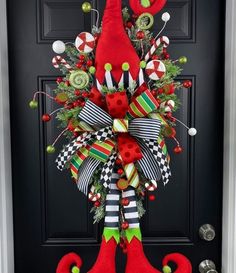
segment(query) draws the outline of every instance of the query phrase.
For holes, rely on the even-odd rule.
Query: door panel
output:
[[[70,251],[74,251],[82,256],[84,263],[82,273],[87,271],[95,260],[99,247],[102,224],[94,226],[89,204],[83,194],[78,191],[68,172],[59,173],[54,163],[56,154],[48,156],[44,151],[47,144],[52,142],[60,131],[54,121],[45,125],[40,122],[41,113],[50,112],[58,106],[40,96],[39,111],[33,112],[27,106],[34,91],[40,89],[51,95],[58,73],[51,64],[51,60],[54,55],[51,49],[51,43],[56,39],[72,42],[79,32],[90,29],[96,17],[81,12],[82,0],[27,0],[23,1],[8,0],[9,55],[10,67],[12,143],[14,212],[15,252],[16,273],[54,273],[56,265],[61,256]],[[172,180],[165,188],[160,184],[155,202],[145,201],[147,212],[142,221],[142,228],[146,252],[153,265],[160,269],[163,256],[168,253],[178,251],[188,256],[193,264],[193,273],[198,273],[198,263],[208,258],[214,260],[220,273],[221,247],[222,152],[223,117],[221,109],[223,100],[223,71],[224,58],[222,53],[224,49],[224,3],[219,0],[197,0],[169,0],[164,11],[171,12],[171,19],[163,33],[171,38],[169,50],[173,59],[185,54],[189,59],[179,80],[191,79],[193,83],[193,88],[177,91],[183,105],[175,117],[198,129],[198,135],[194,138],[189,138],[185,129],[181,126],[177,126],[177,135],[185,151],[180,155],[174,155],[171,151],[174,146],[173,142],[168,143],[171,156]],[[211,223],[216,229],[216,239],[212,242],[205,242],[199,239],[198,230],[204,223]],[[117,273],[124,272],[125,259],[119,249],[117,257]],[[161,14],[157,14],[153,31],[158,32],[162,25]],[[99,8],[101,15],[106,0],[94,1],[93,6]],[[57,145],[59,151],[63,141]]]

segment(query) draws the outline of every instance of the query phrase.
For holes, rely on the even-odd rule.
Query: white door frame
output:
[[[10,120],[9,101],[8,68],[8,57],[7,34],[6,0],[0,0],[0,70],[0,273],[14,273],[14,261],[13,238],[13,228],[12,205],[12,194],[11,171],[11,157],[10,134]]]
[[[222,273],[231,273],[236,272],[236,5],[235,0],[226,0],[226,26],[225,49],[225,96],[224,141],[224,174],[223,197],[223,227],[222,258]],[[217,90],[217,92],[221,92],[221,90]]]
[[[224,139],[224,175],[223,198],[223,231],[222,254],[222,273],[231,273],[236,272],[236,3],[232,0],[226,0],[226,21],[225,78],[225,116]],[[7,31],[6,8],[6,0],[0,0],[0,92],[0,273],[14,273],[13,227],[12,204],[11,160],[10,131],[9,91],[8,80]]]

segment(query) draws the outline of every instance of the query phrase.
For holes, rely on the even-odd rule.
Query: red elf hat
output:
[[[105,64],[111,64],[110,68],[112,68],[111,74],[116,82],[119,83],[123,73],[122,68],[122,64],[127,63],[129,64],[129,72],[134,80],[138,77],[140,60],[125,31],[123,24],[121,4],[122,0],[107,0],[103,18],[102,23],[102,32],[97,45],[95,60],[96,73],[96,77],[100,84],[103,84],[105,75]]]

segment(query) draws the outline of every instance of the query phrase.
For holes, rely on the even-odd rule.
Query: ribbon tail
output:
[[[150,140],[144,140],[144,141],[146,145],[150,150],[158,163],[161,173],[163,182],[165,186],[168,183],[171,176],[171,172],[168,159],[166,154],[164,154],[163,149],[159,143],[157,141],[149,139]]]
[[[78,175],[77,185],[78,189],[86,195],[88,194],[88,186],[93,175],[93,174],[101,162],[99,160],[89,157],[87,158],[86,158],[80,168],[80,171]]]
[[[138,171],[134,164],[135,163],[131,163],[124,165],[124,169],[129,185],[135,188],[137,188],[139,185],[140,180],[139,179]]]
[[[103,184],[103,186],[107,188],[110,185],[112,177],[113,170],[115,165],[115,161],[116,161],[118,155],[116,151],[113,151],[113,152],[106,162],[103,166],[101,174],[100,179],[101,184]]]
[[[152,152],[149,147],[146,146],[144,142],[139,139],[138,140],[142,153],[143,157],[139,160],[137,162],[138,165],[141,169],[145,177],[150,180],[159,181],[161,178],[161,173],[158,162],[154,156]],[[147,141],[146,139],[145,142]]]
[[[88,140],[91,138],[92,134],[86,132],[83,134],[75,139],[64,147],[64,148],[59,154],[55,162],[56,162],[57,168],[62,171],[65,167],[66,164],[76,152],[78,149],[86,145]]]

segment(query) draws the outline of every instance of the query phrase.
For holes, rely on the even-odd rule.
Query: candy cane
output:
[[[155,180],[151,180],[151,183],[147,183],[149,182],[145,183],[145,188],[149,191],[153,191],[157,189],[157,182]]]
[[[160,45],[161,44],[163,44],[163,48],[164,47],[166,48],[169,44],[169,38],[167,36],[163,36],[159,38],[158,38],[154,44],[153,44],[151,48],[145,56],[144,60],[147,61],[149,60],[156,50]]]
[[[100,193],[96,193],[95,195],[94,191],[95,193],[95,188],[96,187],[92,186],[90,191],[88,195],[89,200],[93,202],[94,202],[98,201],[101,197],[101,194]]]
[[[69,71],[72,70],[72,67],[67,63],[65,59],[64,59],[60,56],[56,56],[52,59],[52,63],[55,68],[59,68],[59,65],[61,65],[68,69]]]

